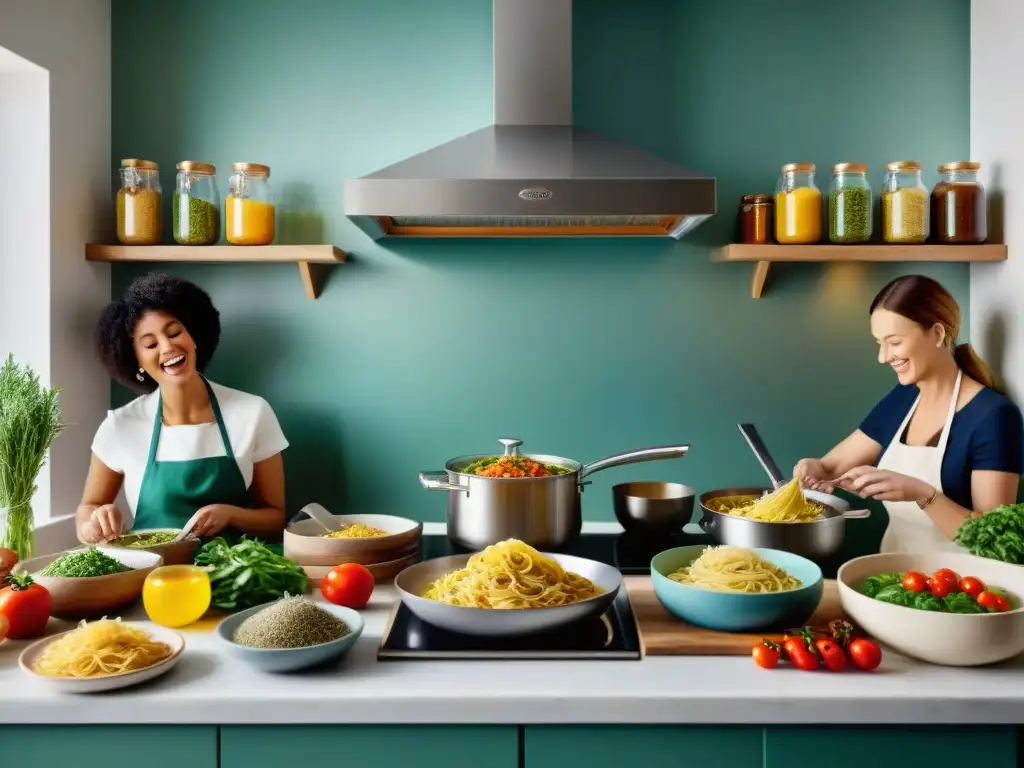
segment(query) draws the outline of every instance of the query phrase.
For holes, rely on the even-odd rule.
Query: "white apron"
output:
[[[937,446],[912,446],[902,443],[902,437],[920,401],[920,394],[914,402],[878,464],[878,468],[895,472],[916,478],[925,482],[942,492],[941,477],[942,460],[947,446],[951,423],[955,414],[963,372],[958,373],[946,419]],[[889,517],[889,523],[882,540],[880,549],[882,553],[899,552],[965,552],[965,549],[954,543],[935,526],[926,512],[920,508],[916,502],[898,502],[884,501],[884,505]]]

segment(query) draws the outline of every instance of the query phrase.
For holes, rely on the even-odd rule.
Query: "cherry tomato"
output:
[[[985,590],[985,584],[979,579],[972,576],[967,576],[960,579],[959,584],[959,590],[975,598],[977,598],[980,593]]]
[[[752,655],[755,662],[761,667],[767,669],[774,668],[780,659],[781,649],[778,643],[765,639],[760,643],[752,647]]]
[[[978,594],[977,599],[978,604],[987,609],[994,611],[998,611],[998,598],[999,596],[992,592],[985,590]]]
[[[815,641],[815,646],[822,660],[823,666],[830,671],[839,671],[846,667],[847,663],[847,659],[845,654],[839,644],[831,639],[823,638]]]
[[[790,653],[790,659],[797,668],[808,671],[814,670],[818,668],[818,661],[815,655],[808,650],[804,645],[795,649],[796,652]]]
[[[365,607],[373,591],[375,583],[374,578],[368,569],[357,563],[345,563],[332,568],[321,582],[321,591],[324,597],[332,603],[356,609]]]
[[[788,658],[792,658],[793,655],[802,651],[808,651],[806,641],[799,637],[787,636],[784,637],[784,641],[782,646]]]
[[[927,584],[933,596],[937,598],[944,597],[950,593],[949,585],[945,580],[933,578],[927,579]]]
[[[1009,604],[1006,598],[1001,595],[996,594],[996,610],[999,612],[1003,612],[1009,610]]]
[[[880,648],[873,642],[865,638],[857,638],[852,640],[848,648],[849,656],[854,665],[859,669],[869,671],[874,669],[879,666],[882,655]]]
[[[927,590],[927,576],[921,572],[913,571],[908,571],[904,576],[902,582],[902,586],[909,591],[920,592]]]
[[[9,628],[9,623],[7,619],[4,615],[0,614],[0,641],[1,643],[6,636]]]
[[[948,568],[944,568],[935,571],[932,575],[932,580],[943,582],[947,585],[947,592],[954,592],[958,591],[958,585],[960,578],[956,572]]]

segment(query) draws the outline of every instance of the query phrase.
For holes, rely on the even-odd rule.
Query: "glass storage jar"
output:
[[[935,224],[938,241],[945,243],[983,243],[987,238],[987,205],[985,188],[977,178],[980,163],[962,161],[943,164],[939,168],[940,180],[932,192],[932,217]]]
[[[811,163],[790,163],[782,166],[775,194],[775,234],[777,242],[781,244],[807,244],[819,242],[821,236],[821,194],[815,183],[816,166]]]
[[[929,197],[928,190],[921,178],[921,164],[914,161],[895,161],[887,164],[881,195],[882,209],[883,238],[887,243],[908,244],[924,243],[929,237]]]
[[[773,209],[774,205],[771,194],[753,194],[743,196],[740,203],[739,222],[739,242],[747,244],[765,244],[769,242],[772,235],[773,223]]]
[[[217,243],[220,236],[220,200],[216,185],[216,166],[200,162],[182,161],[177,164],[176,186],[172,202],[172,227],[174,240],[181,245],[208,245]]]
[[[868,166],[862,163],[842,163],[834,166],[829,196],[829,238],[831,242],[839,244],[865,243],[870,240],[872,233],[872,191],[867,178]]]
[[[267,245],[273,241],[275,233],[275,207],[273,193],[268,181],[271,169],[265,165],[244,162],[234,164],[229,183],[229,191],[225,201],[226,238],[230,243],[238,245]]]
[[[116,224],[118,240],[125,245],[151,245],[159,243],[162,237],[162,192],[159,176],[159,165],[153,161],[138,159],[123,159],[119,170],[120,186],[116,194]]]

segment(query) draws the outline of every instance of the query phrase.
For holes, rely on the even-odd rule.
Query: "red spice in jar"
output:
[[[972,162],[951,162],[939,167],[941,178],[932,191],[932,222],[938,241],[945,243],[981,243],[987,239],[987,202],[984,186],[976,179],[980,164]]]
[[[771,195],[767,194],[744,195],[741,200],[739,214],[739,242],[746,244],[765,244],[769,242],[770,234],[773,230],[773,220],[774,202]]]

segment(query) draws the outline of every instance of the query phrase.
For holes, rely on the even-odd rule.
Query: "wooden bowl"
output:
[[[341,525],[361,523],[389,532],[386,536],[367,538],[322,538],[323,529],[316,521],[309,519],[291,523],[286,528],[283,535],[283,555],[301,565],[331,566],[347,562],[354,562],[368,566],[399,559],[418,553],[422,532],[422,523],[404,518],[387,515],[365,514],[331,515]]]
[[[419,561],[419,554],[418,549],[415,553],[392,561],[365,565],[373,576],[376,583],[392,581],[401,571]],[[301,565],[310,581],[311,588],[315,590],[319,588],[320,583],[327,575],[334,566],[323,566]]]
[[[13,572],[29,572],[34,580],[49,591],[52,601],[51,616],[61,619],[70,620],[99,617],[103,615],[114,618],[120,610],[129,606],[140,598],[146,576],[163,563],[162,556],[152,552],[127,548],[110,548],[99,546],[101,552],[120,561],[133,570],[104,576],[79,578],[41,576],[39,572],[67,552],[36,557],[17,563]]]
[[[163,557],[163,565],[179,565],[192,564],[196,553],[201,543],[198,537],[189,535],[181,541],[144,547],[125,546],[117,543],[117,539],[108,542],[102,546],[119,549],[126,549],[130,551],[146,551],[155,553]],[[128,531],[118,538],[125,538],[138,534],[144,534],[160,532],[170,532],[177,534],[181,529],[165,528],[157,529],[144,529]]]

